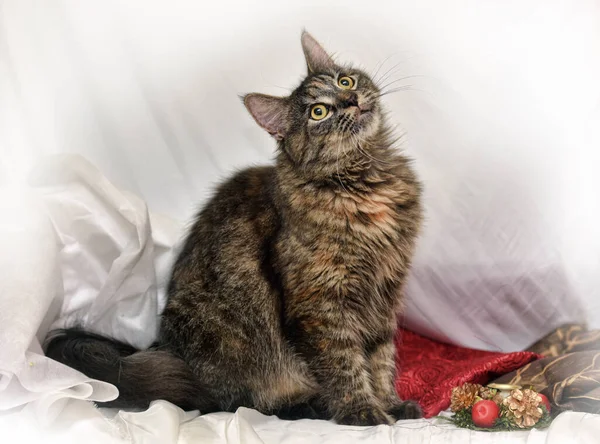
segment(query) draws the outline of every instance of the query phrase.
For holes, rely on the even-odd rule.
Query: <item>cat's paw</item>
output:
[[[393,416],[396,420],[405,419],[417,419],[422,417],[422,410],[419,404],[413,401],[400,401],[388,410],[389,415]]]
[[[339,424],[361,426],[371,426],[383,424],[391,424],[395,421],[385,411],[377,407],[371,406],[366,406],[352,411],[352,412],[342,414],[340,417],[336,418],[336,422]]]
[[[288,420],[309,419],[323,419],[327,420],[331,419],[323,409],[319,409],[316,405],[309,402],[304,402],[288,406],[285,406],[274,412],[280,419]]]

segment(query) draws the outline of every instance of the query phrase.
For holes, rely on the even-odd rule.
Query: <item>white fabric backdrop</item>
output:
[[[594,0],[445,1],[435,0],[382,2],[324,1],[283,2],[109,1],[104,2],[9,0],[0,5],[0,179],[8,185],[21,181],[32,164],[46,153],[73,152],[84,155],[115,183],[145,199],[152,211],[183,222],[209,194],[210,187],[234,168],[270,160],[274,144],[249,118],[236,95],[252,90],[283,95],[305,72],[298,39],[304,26],[343,60],[356,61],[371,70],[389,71],[390,81],[413,75],[423,76],[398,81],[397,85],[411,84],[415,90],[385,96],[393,119],[406,131],[405,148],[413,158],[426,186],[427,224],[408,291],[407,324],[416,330],[465,345],[493,349],[519,349],[562,322],[588,319],[593,327],[600,327],[600,232],[598,228],[600,176],[594,175],[600,159],[600,5]]]

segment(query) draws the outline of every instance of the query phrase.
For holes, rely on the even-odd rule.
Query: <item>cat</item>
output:
[[[393,386],[396,372],[394,339],[406,281],[422,220],[421,185],[408,159],[392,147],[393,140],[380,103],[381,90],[363,70],[337,65],[320,44],[304,30],[301,40],[308,70],[305,80],[286,98],[254,93],[243,96],[243,103],[258,125],[278,141],[275,165],[244,169],[219,186],[212,198],[200,212],[173,267],[166,306],[156,347],[141,352],[128,345],[75,328],[51,332],[47,342],[46,355],[94,377],[117,385],[120,397],[104,406],[146,408],[153,399],[165,399],[185,409],[198,409],[202,412],[235,411],[240,405],[288,419],[303,418],[332,419],[340,424],[359,425],[392,424],[396,419],[421,417],[418,403],[400,400]]]

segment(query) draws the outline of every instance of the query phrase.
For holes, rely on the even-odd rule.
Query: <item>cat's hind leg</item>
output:
[[[316,392],[316,385],[312,380],[305,364],[296,357],[283,337],[276,305],[276,296],[260,291],[261,285],[245,290],[254,294],[243,295],[244,289],[221,287],[221,293],[208,293],[200,283],[190,283],[175,289],[163,314],[161,330],[161,342],[182,357],[196,376],[211,392],[213,398],[219,401],[221,410],[234,411],[241,406],[252,408],[268,414],[307,402]],[[235,291],[236,297],[226,297]]]

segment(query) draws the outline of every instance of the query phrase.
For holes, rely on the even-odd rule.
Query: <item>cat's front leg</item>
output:
[[[387,413],[397,419],[414,419],[419,418],[423,415],[420,406],[415,401],[401,401],[395,389],[394,383],[396,375],[396,367],[395,362],[396,350],[393,338],[394,331],[390,331],[383,335],[381,339],[374,341],[368,348],[368,358],[372,377],[374,394],[380,401],[383,405]]]
[[[393,423],[393,418],[387,414],[384,408],[373,394],[368,363],[365,358],[363,346],[347,327],[334,321],[321,319],[312,319],[294,322],[294,340],[297,349],[303,355],[321,387],[322,400],[330,414],[337,423],[351,425],[368,425],[389,424]]]

